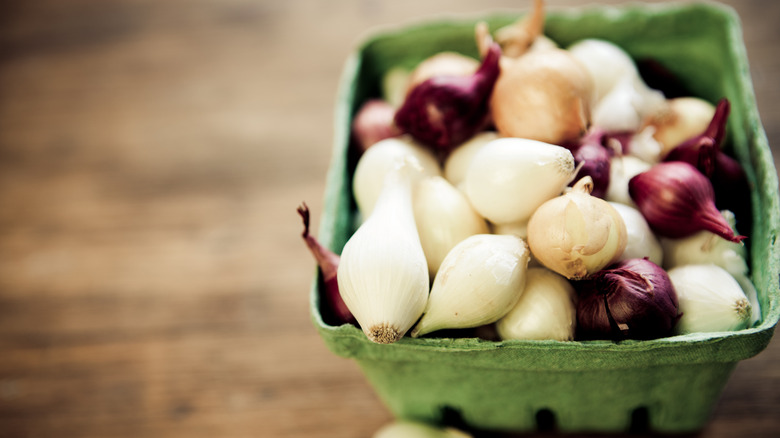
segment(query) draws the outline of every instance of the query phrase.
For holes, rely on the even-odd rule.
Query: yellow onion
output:
[[[528,243],[534,257],[546,267],[572,280],[582,279],[616,261],[622,254],[627,244],[627,229],[622,217],[607,201],[590,195],[592,188],[592,179],[587,176],[578,181],[569,192],[544,203],[532,215],[528,225]]]
[[[575,141],[587,131],[590,121],[590,106],[592,98],[593,82],[587,70],[572,56],[566,51],[561,49],[552,49],[543,51],[533,51],[511,61],[501,63],[502,71],[495,85],[490,103],[494,124],[502,136],[526,138],[554,144],[561,144]]]

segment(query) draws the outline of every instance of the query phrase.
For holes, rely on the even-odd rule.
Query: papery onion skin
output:
[[[714,202],[714,190],[709,180],[694,167],[688,163],[672,161],[657,164],[648,171],[638,174],[629,181],[629,194],[653,230],[660,235],[675,238],[686,237],[701,230],[708,230],[728,240],[736,242],[743,240],[746,236],[736,236],[726,220],[721,215]]]
[[[500,71],[499,63],[501,52],[498,44],[492,43],[478,70],[472,76],[436,76],[426,80],[412,89],[403,104],[396,113],[395,118],[396,125],[416,139],[445,155],[454,147],[464,142],[486,127],[489,121],[489,100]]]
[[[587,176],[576,183],[569,192],[547,201],[536,209],[528,223],[528,243],[534,257],[547,268],[571,280],[580,280],[617,261],[625,249],[627,242],[627,229],[622,217],[607,201],[590,195],[592,184],[591,178]]]
[[[514,23],[496,30],[496,40],[501,46],[504,56],[512,58],[517,58],[530,50],[533,45],[543,34],[545,17],[544,0],[535,0],[532,11]]]
[[[680,315],[677,295],[669,277],[662,268],[646,259],[629,259],[615,264],[594,274],[587,279],[573,283],[578,294],[577,309],[577,339],[606,339],[613,340],[636,339],[654,339],[671,335]]]

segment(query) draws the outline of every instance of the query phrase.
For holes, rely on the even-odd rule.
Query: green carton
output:
[[[564,432],[584,431],[617,432],[629,430],[633,420],[657,432],[687,432],[702,429],[737,362],[757,354],[767,347],[780,316],[778,280],[778,181],[766,136],[758,116],[739,19],[731,9],[713,4],[633,4],[621,8],[598,6],[547,13],[545,33],[564,47],[582,38],[593,37],[614,41],[636,58],[654,58],[682,79],[689,93],[715,102],[723,96],[731,100],[728,149],[745,167],[752,187],[753,228],[749,238],[752,279],[759,293],[761,320],[754,327],[736,332],[690,334],[648,341],[607,342],[507,341],[495,342],[472,338],[405,338],[392,345],[373,344],[353,325],[329,325],[320,310],[321,279],[316,276],[311,293],[311,310],[314,323],[330,350],[340,356],[354,359],[388,408],[396,417],[441,424],[448,423],[481,430],[508,431],[532,431],[545,422]],[[348,150],[350,121],[361,102],[380,93],[380,79],[386,70],[399,65],[410,66],[441,50],[454,50],[477,57],[472,29],[478,20],[486,20],[492,30],[515,21],[520,14],[505,13],[473,18],[443,18],[383,32],[368,38],[346,62],[336,106],[335,141],[319,235],[322,242],[338,253],[354,230],[355,209],[351,194],[351,174],[354,164]]]

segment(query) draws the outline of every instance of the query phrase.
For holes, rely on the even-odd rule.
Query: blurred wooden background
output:
[[[491,9],[527,8],[530,1],[340,1],[53,0],[0,3],[0,437],[312,437],[367,438],[391,419],[353,362],[334,356],[325,347],[310,321],[307,299],[314,263],[298,236],[302,228],[294,209],[304,199],[311,207],[316,231],[330,152],[335,90],[343,62],[358,40],[370,29],[444,12],[475,13]],[[765,352],[739,364],[703,437],[772,436],[780,432],[780,341],[775,340]],[[760,112],[772,146],[780,145],[779,30],[780,2],[729,1],[741,15]],[[583,3],[549,0],[550,8]]]

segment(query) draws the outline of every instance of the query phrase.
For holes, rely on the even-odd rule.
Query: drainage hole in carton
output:
[[[442,426],[455,428],[461,430],[467,430],[468,426],[463,419],[460,410],[450,406],[445,405],[441,409],[441,420]]]
[[[556,430],[556,420],[554,412],[551,409],[544,408],[537,411],[535,417],[536,422],[537,430],[543,432],[548,432]]]
[[[631,414],[631,421],[630,432],[633,434],[641,433],[645,433],[649,432],[649,412],[647,407],[641,406],[633,410]]]

